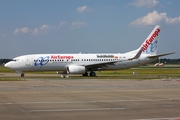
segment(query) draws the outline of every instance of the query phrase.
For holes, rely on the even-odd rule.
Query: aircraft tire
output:
[[[24,73],[21,73],[21,77],[24,77],[25,76]]]
[[[96,76],[96,73],[92,71],[91,73],[90,71],[90,76]]]

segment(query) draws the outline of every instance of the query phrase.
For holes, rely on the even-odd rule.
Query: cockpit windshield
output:
[[[11,61],[12,61],[16,62],[20,60],[18,59],[12,59]]]

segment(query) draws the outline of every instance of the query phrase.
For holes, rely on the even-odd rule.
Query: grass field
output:
[[[137,67],[129,69],[114,71],[105,71],[97,72],[97,76],[95,77],[83,77],[80,75],[73,75],[69,77],[72,79],[93,79],[91,78],[98,79],[136,79],[140,80],[149,79],[169,79],[174,78],[179,79],[180,77],[180,65],[167,65],[163,67],[155,67],[152,65],[148,66],[145,66]],[[47,79],[51,78],[56,79],[60,79],[60,75],[57,75],[55,71],[43,72],[27,72],[24,74],[30,74],[28,73],[35,74],[37,75],[33,76],[27,76],[23,78],[19,77],[9,76],[4,77],[3,74],[4,73],[13,73],[15,72],[7,68],[1,67],[0,68],[0,81],[13,80],[11,81],[18,80],[25,80],[29,78],[47,78]],[[53,76],[47,76],[48,74],[53,74],[55,75]],[[43,76],[41,75],[43,74],[47,74],[46,76]],[[38,76],[39,74],[40,76]]]

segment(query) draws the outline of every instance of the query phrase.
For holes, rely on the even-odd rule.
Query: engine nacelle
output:
[[[71,65],[67,67],[67,73],[70,74],[83,74],[87,71],[86,70],[84,66],[73,65]]]

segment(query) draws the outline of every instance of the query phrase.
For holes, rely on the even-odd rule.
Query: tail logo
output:
[[[143,52],[147,50],[147,49],[150,45],[153,46],[152,42],[154,41],[154,40],[158,35],[160,31],[160,30],[161,29],[157,28],[150,38],[146,40],[147,41],[143,44],[144,50],[143,48]]]
[[[156,39],[155,41],[151,43],[148,49],[146,49],[146,52],[147,54],[152,53],[155,51],[156,51],[156,50],[158,46],[158,41]]]

